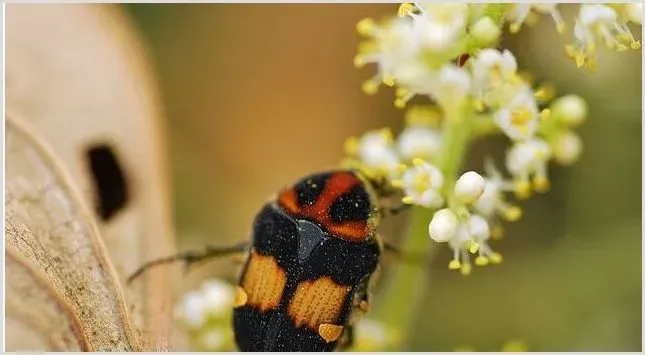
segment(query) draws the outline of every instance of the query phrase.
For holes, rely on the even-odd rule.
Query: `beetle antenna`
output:
[[[146,271],[151,268],[156,266],[180,261],[184,262],[186,271],[191,265],[201,261],[212,258],[225,256],[246,251],[250,245],[247,241],[239,244],[224,247],[218,246],[207,246],[205,250],[195,251],[188,251],[180,253],[148,262],[143,265],[127,278],[127,284],[129,284]]]

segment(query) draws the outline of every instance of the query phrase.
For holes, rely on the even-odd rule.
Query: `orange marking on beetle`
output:
[[[287,279],[285,271],[278,265],[275,257],[269,255],[265,256],[253,251],[250,256],[249,264],[244,274],[241,286],[247,297],[246,304],[259,308],[263,312],[273,309],[276,309],[279,305]]]
[[[332,324],[321,324],[318,329],[318,334],[328,343],[335,341],[342,335],[343,330],[343,326]]]
[[[319,223],[335,236],[350,241],[359,242],[365,240],[369,235],[369,231],[367,221],[354,221],[337,223],[331,220],[329,213],[329,208],[336,199],[343,194],[351,190],[355,186],[363,183],[360,179],[350,172],[337,172],[329,177],[326,182],[325,187],[316,202],[311,206],[299,206],[296,191],[292,188],[286,190],[280,195],[278,200],[280,205],[295,216],[300,217],[307,217]]]
[[[321,324],[334,324],[341,315],[346,298],[352,286],[339,285],[328,276],[324,276],[315,280],[309,280],[301,282],[297,287],[288,306],[288,314],[293,320],[296,327],[305,326],[317,332]]]
[[[283,191],[279,197],[279,204],[289,212],[293,214],[300,214],[300,209],[298,203],[297,195],[295,189],[291,188],[290,189]]]

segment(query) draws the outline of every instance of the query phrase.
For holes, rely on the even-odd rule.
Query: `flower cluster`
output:
[[[191,291],[184,295],[182,300],[175,309],[175,316],[185,328],[190,337],[190,344],[199,351],[234,351],[235,349],[230,322],[235,296],[235,288],[227,282],[213,278],[204,282],[199,290]]]
[[[362,89],[369,94],[375,93],[381,84],[396,88],[394,106],[404,108],[416,95],[431,100],[431,105],[415,105],[407,109],[405,129],[396,137],[388,128],[371,131],[347,141],[345,166],[363,171],[368,176],[384,180],[404,192],[403,203],[436,210],[428,226],[429,235],[436,242],[448,244],[455,254],[448,267],[469,275],[471,268],[470,254],[475,255],[474,263],[481,266],[501,262],[502,256],[490,248],[489,240],[501,236],[501,221],[517,221],[521,215],[521,209],[507,201],[507,193],[513,192],[516,198],[523,199],[549,190],[548,165],[552,161],[565,165],[575,162],[582,152],[582,141],[573,129],[586,120],[587,106],[583,99],[573,94],[555,98],[554,89],[547,85],[536,86],[518,71],[518,63],[512,52],[495,48],[505,23],[509,23],[513,33],[534,13],[549,13],[561,33],[567,27],[555,4],[521,4],[405,3],[400,6],[397,15],[381,23],[366,18],[357,24],[357,31],[367,39],[360,44],[354,63],[358,68],[370,63],[376,65],[377,73],[364,83]],[[577,42],[566,50],[588,66],[593,66],[593,48],[598,40],[604,39],[608,47],[620,49],[628,43],[632,49],[640,46],[627,27],[628,22],[640,23],[640,4],[606,5],[581,5],[574,32]],[[489,159],[484,176],[471,170],[460,175],[454,170],[455,146],[467,145],[470,139],[493,133],[503,134],[511,141],[505,157],[506,178]]]

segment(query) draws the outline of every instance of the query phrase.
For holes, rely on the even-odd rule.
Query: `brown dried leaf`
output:
[[[49,285],[48,281],[23,258],[11,246],[6,249],[6,271],[7,278],[6,287],[6,315],[8,319],[7,330],[8,349],[47,349],[57,351],[89,351],[89,345],[83,335],[79,320],[72,311],[71,306],[63,299],[59,297]],[[22,343],[15,343],[26,340],[30,341]]]
[[[70,174],[70,178],[93,214],[121,283],[143,263],[175,252],[165,148],[164,122],[159,97],[144,50],[132,26],[117,5],[83,4],[8,4],[6,16],[7,102],[10,111],[19,113],[52,148]],[[172,280],[169,267],[160,267],[152,270],[130,286],[123,288],[134,325],[148,350],[168,349],[172,330]],[[103,143],[113,151],[124,174],[128,195],[127,202],[108,219],[102,219],[96,211],[98,188],[88,163],[88,148]]]
[[[32,133],[28,125],[14,116],[7,116],[5,126],[6,171],[5,208],[6,213],[5,242],[6,248],[28,261],[30,269],[43,274],[41,278],[59,301],[59,307],[68,309],[73,315],[69,318],[77,317],[81,336],[87,340],[87,348],[96,351],[118,350],[127,351],[141,349],[139,340],[132,330],[122,291],[116,274],[108,259],[106,251],[90,212],[81,200],[79,194],[71,185],[68,175],[43,141]],[[7,295],[7,304],[20,305],[17,309],[44,306],[38,303],[27,303],[29,287],[18,284],[8,286],[16,292]],[[39,318],[23,313],[18,319],[31,327],[34,332],[41,334],[52,326],[46,317]],[[54,350],[52,341],[48,338],[51,334],[45,334],[39,340],[47,345],[47,350]],[[32,301],[47,298],[45,294],[30,297]],[[8,343],[26,344],[24,340],[9,339]],[[9,275],[11,280],[16,281],[17,275]]]

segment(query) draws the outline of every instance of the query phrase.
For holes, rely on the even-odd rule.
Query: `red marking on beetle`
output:
[[[296,217],[308,217],[319,223],[335,236],[350,241],[358,242],[364,240],[368,237],[368,225],[367,221],[354,221],[337,223],[332,220],[329,214],[329,209],[332,204],[338,197],[347,192],[357,185],[362,184],[362,181],[353,174],[349,172],[339,172],[330,176],[326,182],[324,189],[314,204],[310,206],[299,207],[297,200],[297,195],[293,187],[286,190],[281,193],[278,199],[279,205]]]

